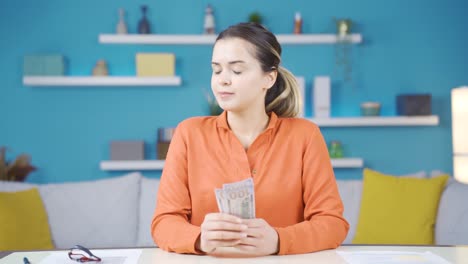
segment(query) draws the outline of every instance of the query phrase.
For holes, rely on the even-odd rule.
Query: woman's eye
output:
[[[216,76],[217,75],[221,73],[221,71],[217,71],[213,70],[213,72]]]
[[[243,72],[237,71],[233,71],[234,74],[239,75]]]

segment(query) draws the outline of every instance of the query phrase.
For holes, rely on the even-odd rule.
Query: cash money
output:
[[[223,189],[215,189],[216,198],[218,206],[220,212],[229,214],[237,216],[244,219],[250,219],[255,218],[255,199],[253,179],[248,177],[248,179],[241,181],[227,184],[223,184]]]

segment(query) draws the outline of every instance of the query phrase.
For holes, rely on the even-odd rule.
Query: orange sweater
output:
[[[200,233],[200,227],[207,213],[218,212],[214,189],[221,188],[224,183],[230,183],[253,177],[255,192],[256,217],[265,219],[279,234],[279,254],[291,254],[306,253],[326,249],[335,248],[340,245],[347,235],[349,225],[342,215],[343,207],[338,191],[326,145],[318,127],[307,120],[295,118],[279,118],[272,112],[267,129],[257,137],[247,151],[230,129],[226,120],[226,112],[217,117],[197,117],[188,119],[180,123],[171,142],[163,172],[158,193],[157,204],[151,227],[153,239],[164,250],[182,253],[196,253],[195,242]]]

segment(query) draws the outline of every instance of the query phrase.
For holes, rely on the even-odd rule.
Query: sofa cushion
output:
[[[343,243],[344,244],[350,244],[355,235],[358,220],[360,203],[362,190],[362,180],[337,180],[338,189],[344,206],[344,218],[349,222],[350,228],[347,236]]]
[[[52,241],[46,212],[37,187],[32,189],[15,192],[0,192],[0,250],[38,250],[53,249],[53,245]]]
[[[139,220],[138,227],[137,246],[142,247],[148,247],[155,246],[155,243],[152,238],[151,233],[151,223],[155,210],[158,189],[160,180],[142,177],[141,182],[139,207]]]
[[[448,181],[448,183],[441,197],[435,230],[435,239],[437,244],[442,245],[468,245],[468,184],[461,183],[455,180]]]
[[[350,228],[347,236],[343,243],[344,244],[351,244],[355,235],[359,214],[360,208],[362,189],[362,180],[337,180],[338,189],[344,205],[344,216],[350,225]],[[425,171],[420,171],[413,173],[407,174],[400,177],[407,177],[422,178],[426,177]]]
[[[7,181],[0,181],[0,192],[13,192],[26,190],[30,189],[34,187],[38,187],[40,185],[23,182]]]
[[[369,244],[433,244],[434,238],[434,228],[440,196],[449,177],[447,175],[428,179],[424,179],[397,177],[382,174],[378,172],[367,169],[364,170],[363,189],[359,219],[355,237],[352,243]]]
[[[39,187],[49,218],[52,236],[57,249],[66,249],[78,244],[91,248],[108,247],[123,247],[134,246],[136,242],[139,185],[141,177],[141,173],[132,173],[125,176],[107,179],[70,183],[46,184]]]

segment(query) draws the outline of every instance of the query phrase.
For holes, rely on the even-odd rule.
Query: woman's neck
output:
[[[269,121],[269,116],[264,112],[260,111],[256,113],[239,113],[227,112],[227,121],[231,129],[240,141],[246,150],[252,144],[259,134],[260,134],[267,128]]]

